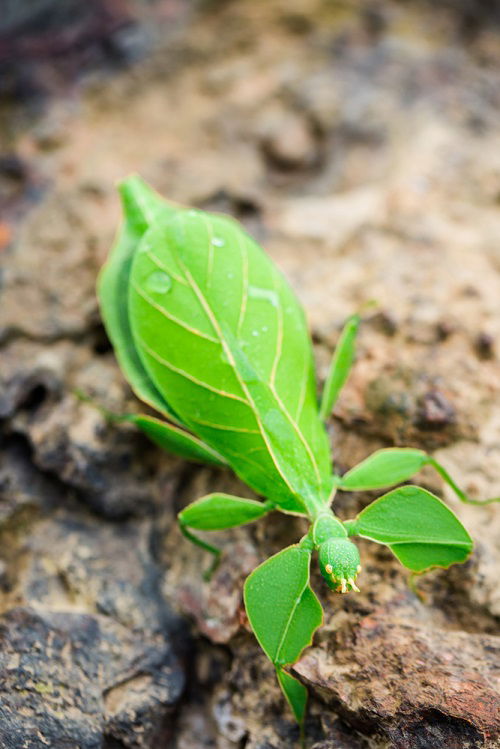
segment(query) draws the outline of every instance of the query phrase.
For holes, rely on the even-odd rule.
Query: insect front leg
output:
[[[184,536],[193,543],[211,554],[215,557],[213,564],[205,574],[205,578],[209,578],[215,570],[220,560],[221,550],[195,535],[191,530],[212,531],[223,530],[248,524],[262,517],[275,508],[272,501],[261,502],[220,493],[213,493],[201,498],[189,505],[178,514],[178,518],[180,529]]]

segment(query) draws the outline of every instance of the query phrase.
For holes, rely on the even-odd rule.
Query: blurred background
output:
[[[94,288],[120,219],[115,182],[135,171],[171,200],[232,214],[263,244],[288,277],[307,310],[321,381],[345,318],[369,299],[377,304],[366,312],[355,369],[329,426],[338,469],[346,470],[379,446],[412,445],[432,451],[476,499],[500,494],[500,2],[493,0],[99,0],[0,0],[0,748],[67,749],[268,749],[297,746],[298,732],[244,618],[241,595],[244,578],[264,557],[301,536],[300,520],[271,517],[257,525],[219,535],[225,558],[209,585],[200,579],[207,557],[180,539],[174,514],[189,501],[214,489],[250,495],[231,475],[168,457],[127,426],[109,425],[97,409],[76,397],[80,390],[117,413],[139,408],[119,371],[101,323]],[[305,743],[315,749],[453,749],[500,746],[500,508],[459,506],[434,474],[422,472],[417,482],[446,498],[478,543],[468,564],[424,577],[417,596],[387,550],[364,546],[360,596],[333,596],[314,580],[326,610],[325,626],[295,669],[312,693]],[[350,518],[376,494],[354,493],[339,497],[337,513]]]

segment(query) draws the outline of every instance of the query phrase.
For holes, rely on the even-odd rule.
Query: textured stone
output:
[[[332,635],[321,650],[313,647],[293,668],[323,701],[334,707],[351,723],[366,732],[383,730],[387,738],[399,749],[429,746],[452,747],[468,746],[474,747],[493,746],[500,740],[500,638],[432,628],[419,621],[399,620],[393,606],[379,609],[354,624],[347,624]]]
[[[105,735],[122,741],[124,746],[139,749],[150,746],[157,736],[169,737],[168,718],[182,691],[184,678],[166,641],[151,642],[145,649],[142,635],[133,634],[108,618],[83,614],[34,611],[28,608],[14,608],[0,618],[0,744],[7,749],[34,749],[78,747],[82,749],[101,749]]]

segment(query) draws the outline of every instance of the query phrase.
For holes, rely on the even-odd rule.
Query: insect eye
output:
[[[345,593],[350,590],[359,591],[355,583],[356,578],[361,569],[359,552],[355,544],[346,538],[331,538],[323,542],[319,547],[319,563],[321,572],[329,587],[334,591]]]

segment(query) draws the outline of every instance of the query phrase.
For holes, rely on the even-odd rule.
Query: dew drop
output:
[[[148,276],[145,285],[148,290],[154,293],[168,293],[172,286],[172,279],[168,274],[162,271],[155,271]]]
[[[225,245],[225,240],[219,237],[213,237],[211,240],[211,244],[217,247],[221,247]]]
[[[250,298],[257,299],[261,299],[269,302],[273,307],[278,307],[279,301],[278,295],[275,290],[269,289],[265,289],[250,285],[248,288],[248,293]]]
[[[264,327],[263,325],[261,329],[262,331],[263,332],[267,332],[269,330],[268,326],[264,325]]]
[[[257,330],[253,330],[252,332],[252,336],[257,337],[259,336],[259,331]]]

